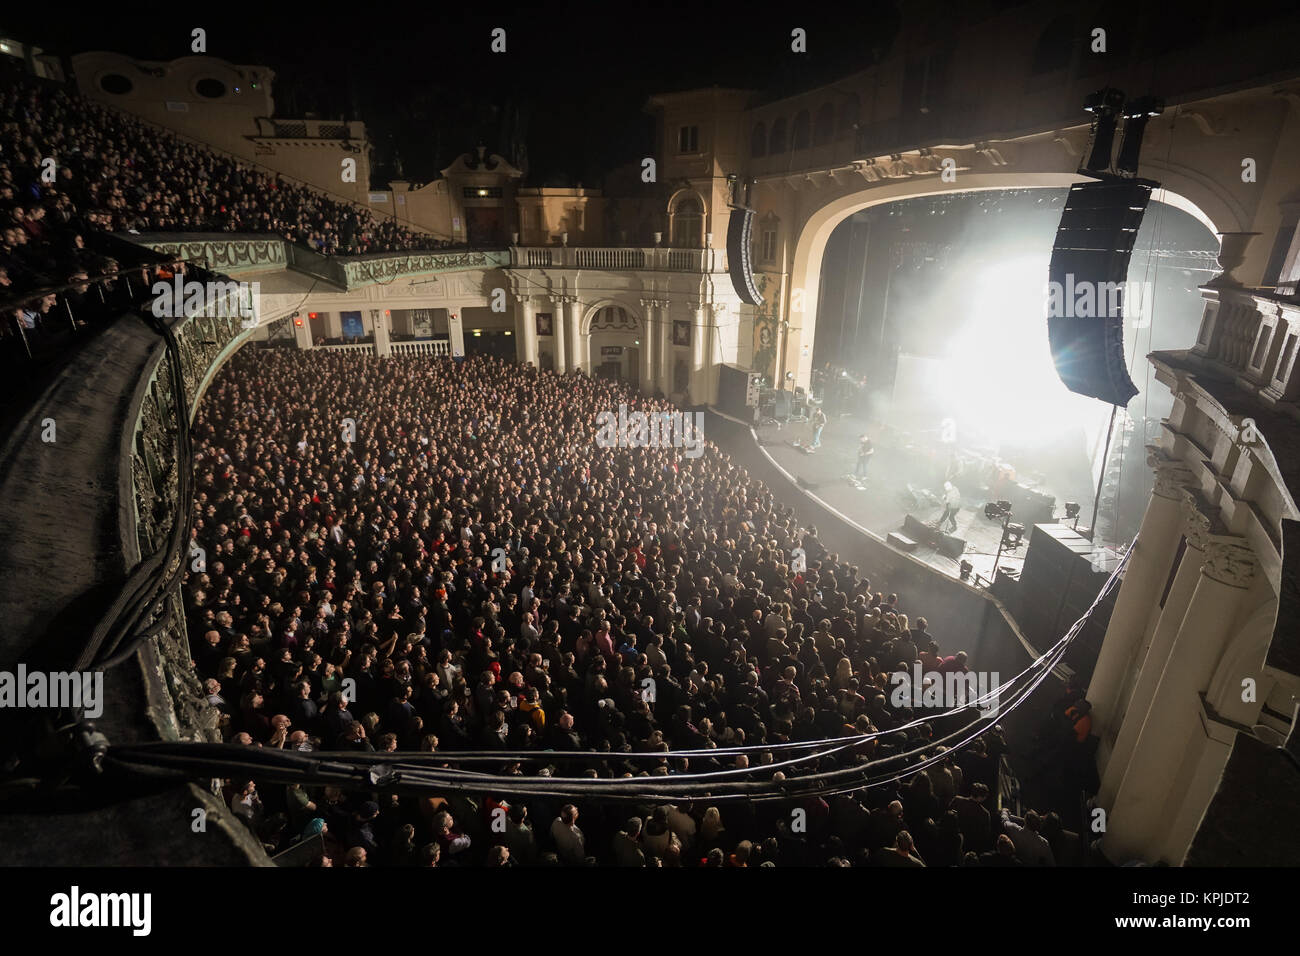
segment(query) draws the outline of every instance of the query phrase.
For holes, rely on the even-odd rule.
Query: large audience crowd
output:
[[[503,752],[499,775],[647,779],[733,771],[731,779],[774,781],[792,743],[861,736],[864,742],[785,768],[791,775],[895,758],[927,767],[851,793],[759,801],[702,797],[642,803],[454,791],[417,797],[226,779],[223,795],[267,849],[323,865],[1027,865],[1069,861],[1078,847],[1055,815],[1014,817],[997,809],[999,759],[1006,746],[998,727],[953,753],[938,743],[960,717],[927,714],[890,701],[890,674],[920,662],[927,671],[966,672],[966,654],[820,542],[780,500],[711,444],[699,459],[672,448],[604,448],[592,440],[599,411],[668,407],[611,384],[476,358],[454,363],[247,349],[219,373],[195,421],[197,490],[193,545],[205,558],[186,582],[186,607],[195,662],[224,739],[247,746],[309,751]],[[424,249],[441,243],[225,157],[9,68],[0,97],[0,299],[8,302],[0,333],[32,341],[140,300],[161,266],[139,272],[87,244],[98,232],[201,231],[277,234],[327,255]]]
[[[93,279],[117,273],[120,263],[87,247],[87,240],[94,232],[211,232],[275,234],[326,255],[352,255],[445,247],[451,244],[377,217],[360,205],[333,200],[321,193],[194,144],[119,111],[88,101],[72,90],[28,76],[6,56],[0,59],[0,225],[0,301],[15,300],[0,322],[0,335],[39,337],[50,325],[72,325],[106,302]],[[79,283],[60,296],[43,290]],[[109,286],[110,297],[123,290]]]
[[[667,408],[613,383],[473,357],[460,362],[246,349],[218,373],[194,423],[196,494],[193,548],[203,561],[187,579],[185,595],[193,658],[226,740],[247,746],[303,751],[423,752],[502,751],[498,775],[606,778],[644,776],[649,793],[656,778],[731,770],[741,779],[773,780],[773,764],[792,742],[871,735],[801,770],[826,770],[900,755],[903,766],[933,757],[926,767],[854,792],[773,800],[692,799],[633,802],[453,790],[414,797],[228,778],[222,792],[267,849],[323,865],[930,866],[1072,863],[1078,844],[1055,815],[1014,817],[998,808],[998,768],[1006,744],[997,726],[954,752],[937,743],[961,715],[926,714],[891,702],[889,674],[917,662],[942,673],[966,671],[966,656],[951,636],[935,634],[898,595],[873,591],[871,580],[829,550],[780,500],[712,444],[695,460],[672,448],[605,448],[593,441],[597,413],[618,407]]]

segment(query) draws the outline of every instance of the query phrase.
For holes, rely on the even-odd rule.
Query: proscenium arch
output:
[[[822,263],[826,247],[835,228],[848,217],[867,208],[910,199],[971,192],[1034,188],[1068,188],[1076,183],[1093,181],[1091,177],[1073,173],[1046,172],[1028,173],[1002,173],[963,174],[960,186],[945,184],[937,176],[875,185],[831,200],[810,214],[800,228],[784,294],[783,311],[790,321],[781,372],[795,371],[797,385],[811,388],[812,358]],[[1241,220],[1226,201],[1192,178],[1175,174],[1164,178],[1161,189],[1152,192],[1153,199],[1186,211],[1214,233],[1241,230]],[[1204,201],[1204,207],[1188,198],[1178,187]],[[793,308],[801,299],[802,311]]]

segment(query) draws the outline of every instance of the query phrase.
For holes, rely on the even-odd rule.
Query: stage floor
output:
[[[780,468],[811,486],[810,492],[851,522],[885,539],[890,532],[902,532],[906,514],[932,526],[944,511],[940,502],[947,459],[935,449],[911,444],[901,436],[894,436],[860,418],[848,416],[830,420],[823,431],[820,447],[809,455],[794,443],[811,443],[813,428],[808,423],[767,424],[754,429],[761,443]],[[1003,527],[983,514],[986,490],[972,479],[954,482],[963,496],[954,536],[967,542],[963,558],[973,566],[972,583],[977,573],[987,582],[991,578]],[[871,436],[875,450],[862,489],[848,478],[855,469],[859,436],[865,432]],[[958,577],[960,559],[949,558],[921,541],[912,555],[945,573]],[[1026,528],[1025,540],[1016,551],[1004,551],[999,565],[1008,572],[1020,572],[1030,529]],[[908,487],[930,490],[937,502],[930,504],[913,496]]]

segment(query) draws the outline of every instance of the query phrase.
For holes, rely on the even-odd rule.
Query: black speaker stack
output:
[[[1045,649],[1055,643],[1091,606],[1116,563],[1112,554],[1102,551],[1067,525],[1056,523],[1041,523],[1033,526],[1019,582],[998,582],[1008,589],[1015,589],[1013,611],[1026,636],[1036,648]],[[1067,651],[1064,660],[1085,681],[1091,676],[1118,591],[1116,587],[1093,615]]]

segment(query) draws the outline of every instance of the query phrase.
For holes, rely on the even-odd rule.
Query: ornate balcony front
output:
[[[717,248],[525,246],[511,246],[510,251],[510,265],[515,268],[585,269],[615,271],[653,271],[703,274],[727,271],[726,250]]]

